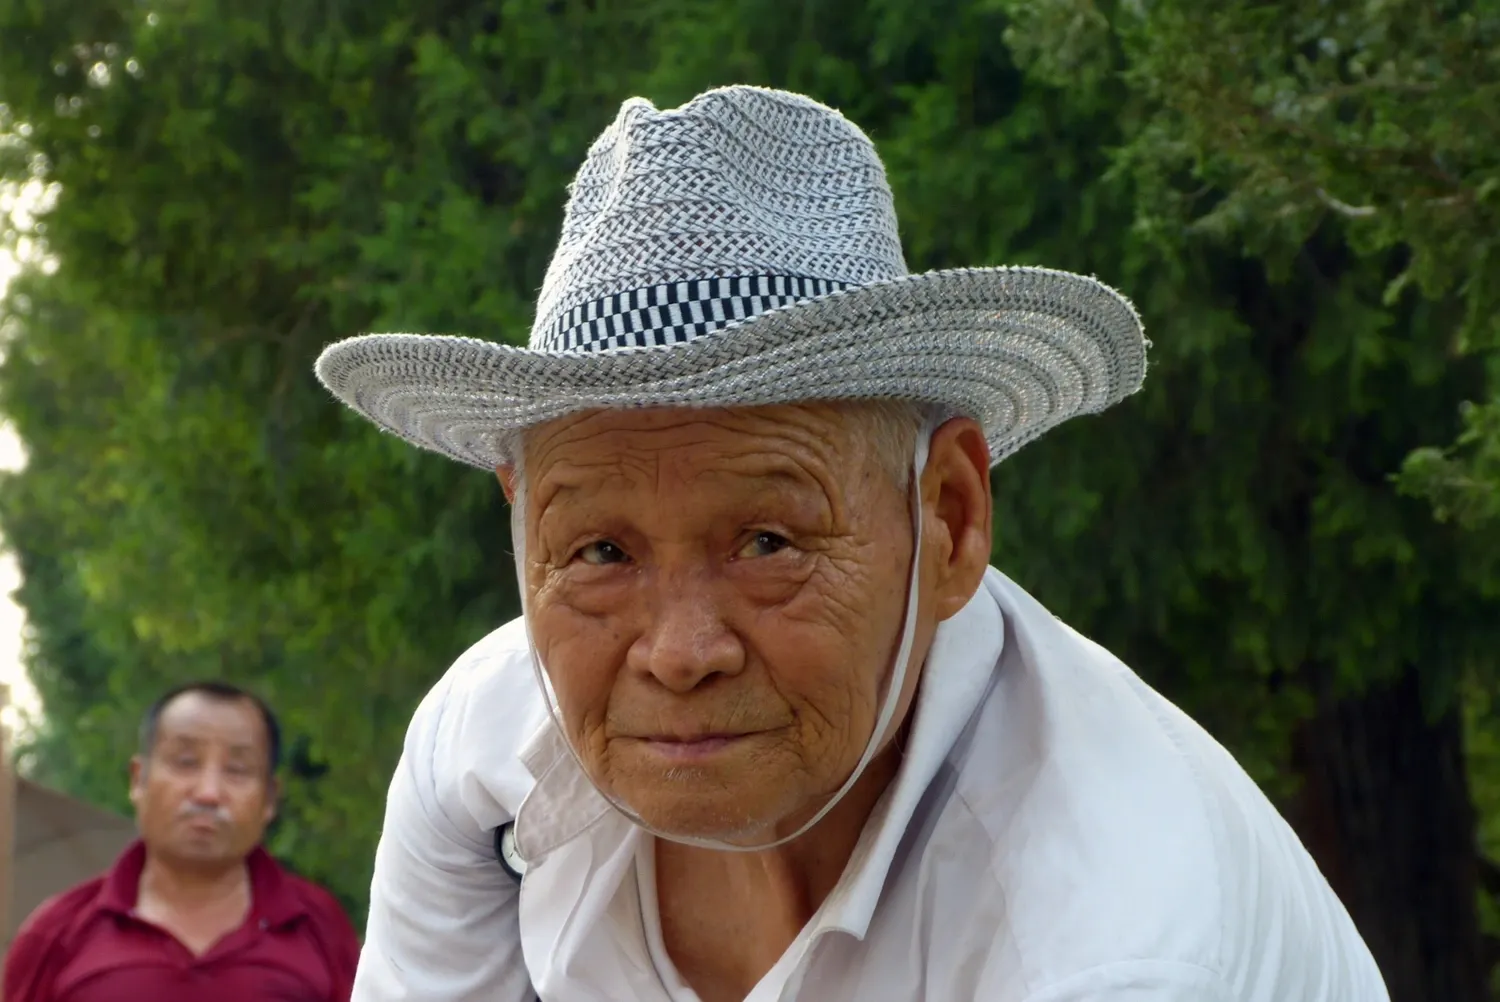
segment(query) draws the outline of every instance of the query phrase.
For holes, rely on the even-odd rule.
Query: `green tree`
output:
[[[1460,800],[1462,714],[1455,694],[1469,692],[1478,748],[1493,746],[1494,643],[1499,627],[1500,459],[1500,8],[1496,3],[1337,0],[1318,4],[1235,2],[1207,5],[1175,0],[1115,9],[1067,0],[1025,4],[1042,30],[1031,35],[1037,69],[1057,79],[1080,60],[1058,45],[1070,25],[1082,59],[1109,60],[1135,94],[1140,122],[1117,156],[1117,168],[1133,173],[1142,195],[1136,223],[1171,244],[1197,238],[1245,248],[1278,276],[1295,273],[1311,248],[1338,242],[1341,256],[1365,277],[1348,287],[1378,313],[1352,312],[1342,320],[1349,349],[1346,359],[1330,359],[1385,412],[1407,407],[1408,395],[1369,375],[1396,362],[1414,385],[1466,370],[1471,378],[1449,387],[1463,423],[1457,439],[1389,436],[1411,449],[1364,465],[1365,477],[1398,478],[1401,489],[1430,499],[1437,517],[1471,529],[1447,573],[1479,601],[1479,647],[1463,655],[1447,645],[1451,605],[1433,602],[1430,586],[1368,621],[1384,651],[1347,674],[1355,684],[1329,690],[1314,682],[1318,708],[1299,738],[1309,815],[1308,827],[1327,870],[1381,957],[1395,998],[1479,998],[1495,944],[1481,950],[1471,919],[1460,910],[1480,872],[1493,873],[1493,862],[1472,851],[1473,812]],[[1398,775],[1422,781],[1426,795],[1405,801],[1404,818],[1385,811],[1318,811],[1311,803],[1332,797],[1347,803],[1396,794]],[[1479,801],[1493,809],[1496,775],[1492,756],[1476,759]],[[1407,587],[1414,564],[1396,551],[1383,564]],[[1340,503],[1341,534],[1372,524]],[[1415,537],[1393,525],[1386,546],[1410,547]],[[1380,337],[1361,331],[1370,316],[1388,318]],[[1409,651],[1399,654],[1399,623],[1414,630]],[[1404,871],[1381,864],[1397,857],[1414,861]],[[1356,399],[1344,412],[1348,421],[1362,409]]]
[[[450,659],[515,610],[505,517],[497,485],[372,433],[337,408],[311,377],[311,359],[333,337],[372,327],[459,330],[521,339],[569,173],[600,118],[625,88],[640,32],[630,20],[536,1],[432,7],[193,3],[157,14],[131,2],[62,5],[0,2],[0,88],[13,132],[0,177],[45,176],[62,194],[38,229],[61,267],[21,279],[6,306],[7,347],[0,401],[31,449],[29,468],[0,487],[0,519],[26,574],[21,595],[36,632],[29,668],[51,712],[30,759],[36,772],[78,792],[124,807],[124,766],[140,710],[171,681],[218,674],[254,685],[280,708],[297,753],[275,848],[358,906],[363,898],[386,785],[411,708]],[[586,66],[606,52],[592,76],[560,69]]]
[[[1151,5],[1148,16],[1126,14],[1115,19],[1127,61],[1126,79],[1151,103],[1151,118],[1132,141],[1130,158],[1145,177],[1163,219],[1242,240],[1271,260],[1284,260],[1321,227],[1332,227],[1361,258],[1397,252],[1384,297],[1392,303],[1414,286],[1427,300],[1453,299],[1463,310],[1447,326],[1453,349],[1493,355],[1500,344],[1500,132],[1500,6],[1495,3],[1343,0],[1315,5],[1237,1],[1209,6],[1173,0]],[[1500,514],[1500,399],[1465,406],[1465,431],[1453,448],[1423,448],[1407,462],[1406,485],[1433,498],[1441,515],[1472,525]],[[1095,33],[1105,23],[1087,0],[1046,0],[1025,5],[1056,24],[1090,9]]]
[[[1091,25],[1093,58],[1099,58],[1107,19],[1124,80],[1138,97],[1142,123],[1117,157],[1144,192],[1136,223],[1178,243],[1184,234],[1243,246],[1282,276],[1312,247],[1335,239],[1368,275],[1358,296],[1397,321],[1384,339],[1361,338],[1358,317],[1347,319],[1355,365],[1364,370],[1406,355],[1412,381],[1426,380],[1409,354],[1415,346],[1448,371],[1488,371],[1485,380],[1454,388],[1464,425],[1457,442],[1406,440],[1412,450],[1397,466],[1389,458],[1370,469],[1433,501],[1437,516],[1473,529],[1451,571],[1471,594],[1488,596],[1488,634],[1496,637],[1500,496],[1500,152],[1500,4],[1340,0],[1317,4],[1237,2],[1208,6],[1174,0],[1113,10],[1049,0],[1025,6],[1043,23]],[[1494,865],[1470,851],[1470,817],[1453,791],[1401,827],[1382,811],[1326,817],[1319,829],[1326,865],[1384,961],[1395,998],[1476,998],[1485,965],[1469,923],[1453,920],[1479,869]],[[1379,736],[1401,756],[1389,768],[1410,768],[1420,732],[1397,722],[1417,696],[1456,746],[1462,717],[1453,697],[1464,686],[1481,706],[1495,682],[1493,654],[1457,657],[1430,640],[1410,658],[1406,688],[1384,686],[1382,673],[1361,672],[1362,694],[1354,702],[1322,698],[1302,744],[1309,784],[1325,783],[1348,798],[1380,789],[1367,773],[1368,755],[1392,756],[1375,744],[1363,757],[1352,756],[1356,735]],[[1370,918],[1398,912],[1403,882],[1446,887],[1446,907],[1435,891],[1399,925]],[[1401,878],[1369,862],[1394,850],[1429,863]],[[1457,784],[1457,746],[1433,755],[1431,779]],[[1439,608],[1428,606],[1433,636],[1450,624]],[[1404,395],[1376,399],[1381,408],[1404,408]],[[1062,35],[1035,33],[1039,53]],[[1492,765],[1475,783],[1496,784]],[[1380,617],[1380,641],[1395,639]]]

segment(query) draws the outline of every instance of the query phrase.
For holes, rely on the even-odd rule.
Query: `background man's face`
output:
[[[176,698],[163,708],[157,723],[155,740],[145,759],[134,759],[131,770],[131,796],[142,838],[152,852],[182,864],[214,867],[240,861],[258,844],[275,812],[275,789],[269,766],[268,737],[264,721],[252,700],[223,699],[191,691]]]

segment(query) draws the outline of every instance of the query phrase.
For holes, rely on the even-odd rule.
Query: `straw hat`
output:
[[[1103,410],[1140,388],[1147,348],[1139,319],[1127,299],[1092,278],[1032,267],[972,268],[908,274],[883,166],[869,138],[839,113],[799,94],[735,85],[705,93],[678,109],[661,111],[643,99],[631,99],[591,148],[571,190],[560,241],[544,280],[527,349],[470,337],[422,334],[369,334],[333,344],[317,359],[317,375],[333,394],[380,427],[420,446],[487,470],[506,463],[519,429],[584,410],[653,407],[722,407],[839,399],[902,399],[973,417],[984,427],[995,463],[1073,415]]]

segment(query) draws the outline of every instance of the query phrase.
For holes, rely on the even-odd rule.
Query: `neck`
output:
[[[246,896],[249,890],[248,868],[243,860],[212,864],[184,864],[148,851],[139,881],[138,901],[155,901],[168,904],[175,909],[190,910],[218,905]]]
[[[738,852],[708,849],[658,840],[656,849],[659,878],[672,879],[672,872],[711,875],[734,901],[760,901],[765,913],[779,915],[795,929],[800,929],[819,908],[841,878],[875,806],[896,775],[902,758],[897,741],[877,755],[844,798],[812,829],[787,844],[760,851]],[[786,822],[787,830],[795,830],[805,819]]]

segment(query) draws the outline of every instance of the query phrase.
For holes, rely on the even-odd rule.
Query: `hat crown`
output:
[[[891,194],[878,153],[862,131],[836,111],[800,95],[736,85],[708,92],[676,110],[660,111],[643,98],[627,100],[613,124],[594,142],[572,186],[559,244],[544,280],[530,341],[532,350],[586,352],[681,343],[766,311],[847,288],[907,276]]]

